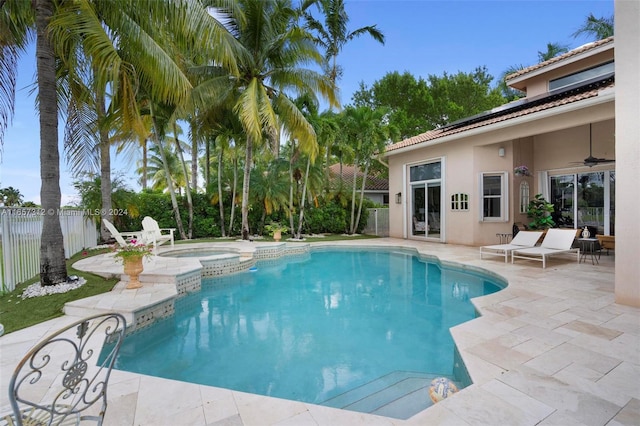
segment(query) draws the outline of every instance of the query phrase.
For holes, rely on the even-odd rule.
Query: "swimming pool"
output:
[[[227,277],[203,280],[201,292],[177,300],[175,316],[127,337],[115,368],[144,374],[401,418],[407,418],[429,406],[428,384],[435,377],[449,377],[462,387],[469,384],[455,351],[448,328],[477,316],[469,298],[497,292],[503,286],[490,277],[426,261],[408,252],[380,250],[314,250],[310,256],[257,263],[257,269]]]

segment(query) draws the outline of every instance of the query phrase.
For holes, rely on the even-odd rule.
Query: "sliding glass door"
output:
[[[586,226],[594,233],[606,235],[615,235],[615,171],[597,171],[592,172],[554,176],[550,177],[551,189],[551,200],[555,208],[553,219],[559,227],[582,228]]]
[[[410,209],[411,219],[409,227],[411,236],[419,236],[439,239],[441,235],[441,173],[441,167],[440,162],[434,162],[410,167]]]

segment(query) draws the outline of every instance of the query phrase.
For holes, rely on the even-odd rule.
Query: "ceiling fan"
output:
[[[589,156],[581,162],[574,162],[571,164],[580,164],[585,166],[592,167],[599,164],[603,164],[612,163],[616,161],[613,159],[597,158],[592,155],[592,125],[590,122],[589,149]]]

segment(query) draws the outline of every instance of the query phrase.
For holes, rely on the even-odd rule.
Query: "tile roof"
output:
[[[528,73],[545,67],[571,57],[610,43],[614,42],[614,36],[590,43],[584,45],[568,52],[532,66],[528,67],[506,76],[504,80],[508,81]]]
[[[526,98],[513,102],[511,107],[507,104],[500,107],[497,112],[491,112],[466,119],[457,124],[450,125],[435,129],[390,145],[386,149],[386,153],[421,143],[430,141],[500,122],[506,121],[531,114],[595,97],[604,90],[614,87],[614,77],[609,77],[587,85],[556,94],[551,94],[547,96],[526,102]]]
[[[367,181],[365,186],[365,190],[372,191],[389,191],[389,183],[388,178],[383,178],[369,173],[367,177]],[[342,172],[343,180],[346,181],[353,182],[354,171],[357,169],[352,165],[346,165],[342,164]],[[329,167],[332,177],[337,178],[340,176],[340,164],[335,164]],[[362,179],[363,172],[358,169],[358,178]]]

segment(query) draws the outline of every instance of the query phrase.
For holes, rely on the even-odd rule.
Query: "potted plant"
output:
[[[275,241],[280,241],[282,237],[282,232],[286,231],[288,228],[278,222],[272,222],[269,224],[265,225],[265,230],[270,234],[268,235],[272,236]]]
[[[537,193],[528,205],[527,216],[533,220],[528,225],[528,229],[539,230],[545,230],[556,226],[556,224],[552,218],[551,214],[554,212],[554,205],[546,201],[542,195]]]
[[[522,165],[514,168],[514,174],[517,176],[531,176],[531,174],[527,166],[526,165]]]
[[[152,254],[152,247],[136,240],[132,240],[125,246],[116,246],[114,258],[123,262],[124,268],[124,273],[129,276],[129,283],[126,288],[129,289],[133,289],[143,287],[139,280],[139,276],[143,269],[143,259]]]

